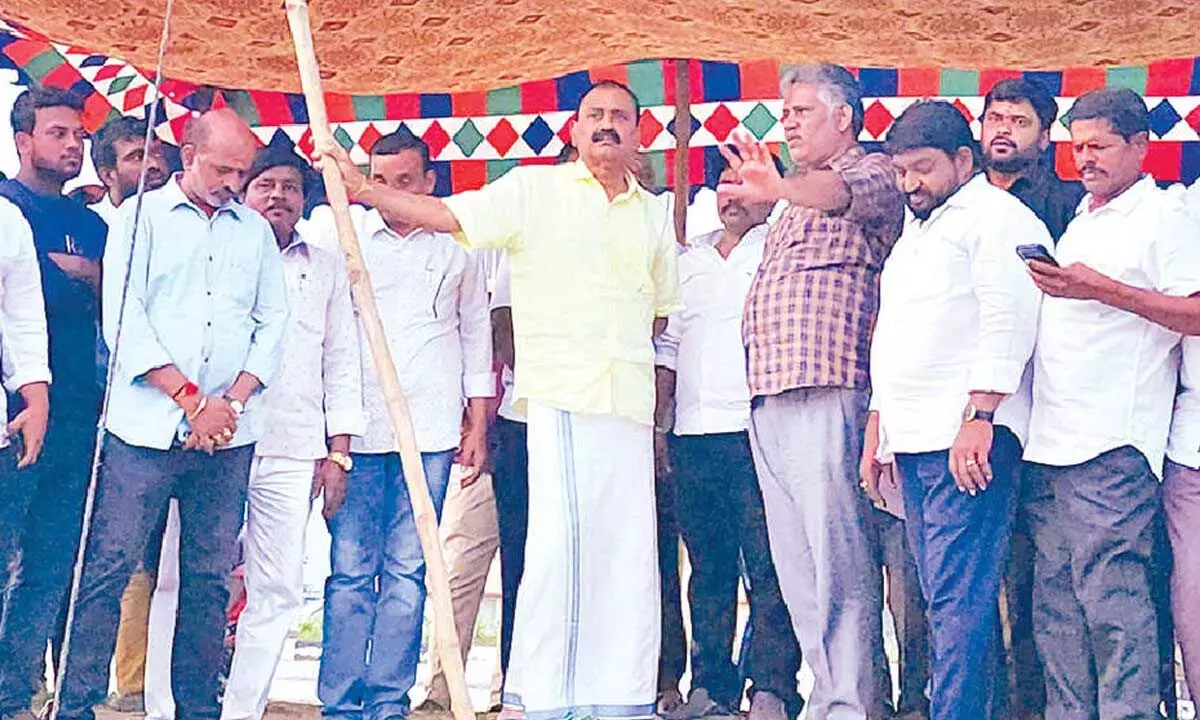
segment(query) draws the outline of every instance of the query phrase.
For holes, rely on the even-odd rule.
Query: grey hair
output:
[[[855,138],[862,132],[864,121],[864,112],[861,88],[855,76],[842,66],[830,64],[817,64],[790,67],[784,70],[781,77],[780,88],[781,96],[785,98],[790,88],[796,85],[816,85],[820,97],[831,109],[840,104],[845,104],[852,109],[852,128]]]

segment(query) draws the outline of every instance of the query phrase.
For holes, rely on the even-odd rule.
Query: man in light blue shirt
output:
[[[178,500],[181,524],[181,592],[171,673],[179,719],[218,718],[218,675],[223,663],[223,632],[228,591],[224,583],[232,566],[255,441],[251,431],[259,391],[274,375],[287,315],[287,290],[273,233],[265,218],[236,202],[255,154],[256,142],[248,127],[230,110],[208,112],[188,125],[181,150],[185,170],[160,189],[146,195],[135,233],[134,205],[122,209],[122,221],[111,231],[104,261],[103,314],[105,337],[116,365],[106,426],[105,453],[75,617],[59,714],[61,718],[93,720],[92,706],[104,700],[118,621],[120,596],[171,496]]]

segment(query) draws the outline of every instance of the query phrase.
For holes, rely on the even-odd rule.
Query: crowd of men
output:
[[[466,656],[492,558],[500,551],[503,625],[494,700],[503,720],[581,717],[690,719],[738,713],[747,703],[753,720],[964,719],[1134,720],[1160,717],[1177,638],[1193,698],[1200,692],[1200,185],[1186,196],[1142,174],[1150,127],[1145,101],[1130,90],[1102,89],[1080,97],[1065,117],[1081,182],[1061,181],[1046,158],[1058,104],[1033,80],[1002,80],[986,97],[979,142],[961,112],[945,102],[919,101],[897,118],[879,153],[862,147],[863,103],[855,76],[837,65],[789,68],[780,83],[790,172],[762,145],[736,135],[725,148],[716,201],[722,228],[676,243],[669,202],[649,190],[638,148],[639,100],[625,85],[600,81],[584,95],[559,164],[517,168],[479,190],[439,200],[428,146],[404,128],[375,142],[365,176],[339,146],[318,147],[316,161],[342,175],[387,342],[409,406],[429,494],[443,525],[459,645]],[[0,542],[9,566],[0,627],[0,718],[27,720],[43,710],[49,646],[58,718],[91,720],[99,703],[160,719],[259,720],[301,599],[305,524],[318,496],[332,538],[317,692],[327,718],[386,720],[408,716],[422,647],[425,566],[397,444],[327,208],[304,218],[315,176],[296,153],[260,143],[232,110],[210,110],[188,123],[175,162],[139,120],[115,119],[92,138],[91,155],[106,192],[89,206],[62,193],[81,168],[85,140],[76,98],[37,87],[19,97],[11,115],[21,171],[0,185],[0,345],[8,422],[0,468]],[[246,597],[230,667],[224,661],[230,573],[241,553]],[[894,688],[882,637],[885,594],[899,646],[899,687]],[[689,557],[690,646],[681,620],[679,542]],[[448,709],[446,681],[437,667],[422,711]],[[103,421],[94,503],[86,503],[98,419]],[[481,249],[504,251],[496,278],[485,275]],[[749,600],[750,619],[737,646],[739,587]],[[814,679],[807,699],[797,689],[802,660]],[[117,696],[106,697],[115,653]]]

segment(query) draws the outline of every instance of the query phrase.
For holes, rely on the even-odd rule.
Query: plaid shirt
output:
[[[879,304],[878,277],[887,256],[902,231],[904,199],[897,187],[890,159],[881,153],[868,154],[857,145],[831,160],[828,167],[840,173],[852,197],[849,209],[835,214],[789,204],[768,235],[764,257],[749,292],[743,316],[743,337],[748,359],[748,382],[752,397],[775,395],[791,389],[810,387],[867,388],[870,338]]]

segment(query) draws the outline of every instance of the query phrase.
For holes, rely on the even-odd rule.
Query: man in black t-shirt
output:
[[[58,635],[75,557],[102,393],[96,382],[100,265],[108,228],[98,215],[63,195],[63,184],[78,175],[83,161],[84,141],[80,101],[59,90],[33,87],[17,98],[11,116],[20,168],[15,178],[0,182],[0,194],[19,207],[32,229],[45,300],[52,382],[49,426],[41,462],[21,472],[35,473],[34,494],[27,514],[19,564],[12,567],[0,636],[0,716],[9,717],[27,711],[38,681],[43,677],[46,642]],[[10,412],[19,411],[20,405],[10,402]]]

